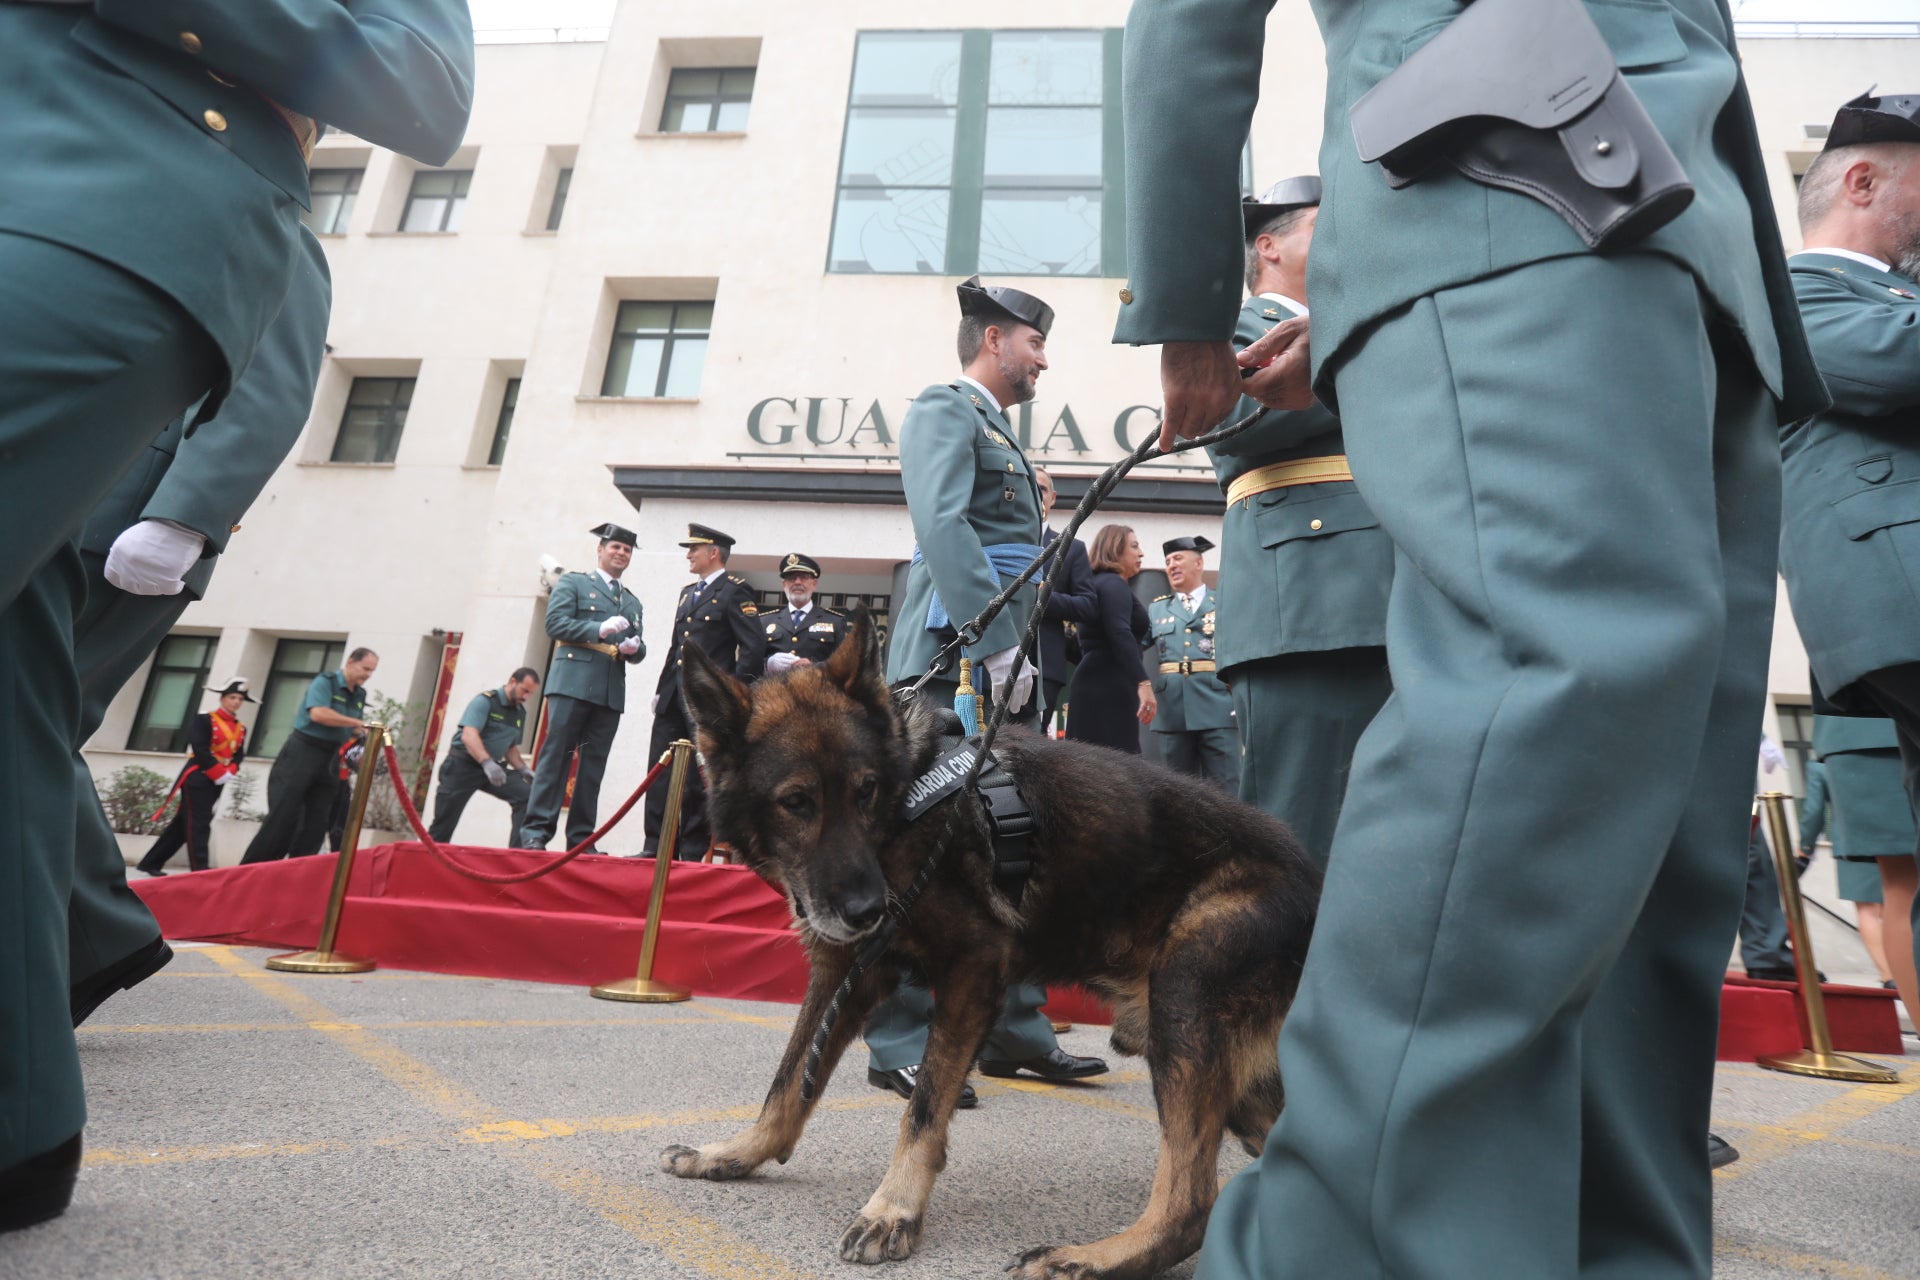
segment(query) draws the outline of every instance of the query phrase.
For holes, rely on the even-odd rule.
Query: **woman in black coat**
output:
[[[1155,695],[1141,655],[1151,633],[1147,611],[1128,586],[1128,581],[1139,572],[1143,557],[1139,542],[1130,527],[1108,524],[1096,534],[1089,553],[1098,617],[1078,627],[1082,657],[1068,690],[1067,737],[1139,754],[1139,727],[1151,722],[1156,710]]]

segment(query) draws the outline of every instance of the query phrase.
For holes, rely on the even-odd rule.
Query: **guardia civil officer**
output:
[[[188,414],[171,421],[89,515],[78,540],[87,600],[74,625],[73,658],[79,685],[79,719],[74,741],[75,839],[67,931],[72,1019],[76,1026],[110,995],[141,982],[172,959],[152,914],[127,884],[126,865],[80,748],[98,730],[114,697],[155,652],[190,604],[204,596],[220,554],[305,426],[322,362],[331,303],[327,264],[318,241],[302,226],[300,260],[279,313],[257,346],[252,362],[216,415],[187,434]]]
[[[1215,673],[1219,600],[1204,582],[1204,554],[1215,545],[1203,536],[1182,536],[1161,544],[1171,591],[1147,606],[1153,647],[1148,659],[1158,710],[1149,726],[1156,733],[1162,761],[1173,770],[1207,778],[1231,794],[1238,792],[1240,765],[1239,743],[1230,691]]]
[[[692,644],[741,681],[752,681],[765,670],[768,645],[754,591],[744,578],[725,570],[735,539],[703,524],[689,523],[687,539],[681,543],[695,581],[683,588],[677,603],[671,644],[657,685],[649,757],[657,761],[675,739],[693,740],[693,730],[680,695],[679,673],[684,645]],[[704,809],[704,787],[698,769],[690,769],[685,779],[676,852],[683,859],[698,859],[708,851],[711,836]],[[663,784],[648,791],[645,804],[645,833],[651,847],[663,827],[667,789]]]
[[[1825,400],[1797,320],[1725,0],[1583,5],[1576,0],[1400,0],[1316,5],[1329,62],[1320,208],[1302,318],[1236,355],[1232,344],[1244,250],[1238,165],[1259,90],[1266,3],[1136,3],[1125,34],[1129,281],[1116,340],[1161,344],[1165,436],[1198,435],[1227,418],[1243,390],[1273,407],[1334,409],[1357,486],[1395,547],[1387,643],[1395,690],[1361,739],[1332,847],[1313,949],[1279,1044],[1288,1105],[1258,1160],[1217,1201],[1198,1272],[1206,1280],[1261,1277],[1702,1276],[1712,1253],[1707,1133],[1720,987],[1740,906],[1754,729],[1763,710],[1778,529],[1776,423],[1804,418]],[[1663,1062],[1660,1088],[1640,1074],[1651,1045]],[[1560,127],[1495,123],[1496,109]],[[1540,929],[1540,903],[1565,907]]]
[[[813,601],[821,572],[817,561],[796,551],[783,559],[780,572],[787,607],[771,612],[762,610],[768,654],[765,670],[773,675],[795,666],[824,661],[844,638],[849,621],[842,615]]]
[[[1827,410],[1781,433],[1785,513],[1780,559],[1795,620],[1807,647],[1817,687],[1840,713],[1889,716],[1895,726],[1909,800],[1920,812],[1920,596],[1910,570],[1920,549],[1913,481],[1920,477],[1920,214],[1920,94],[1867,96],[1845,103],[1832,122],[1825,146],[1802,179],[1798,211],[1805,248],[1791,259],[1792,282],[1815,358],[1835,403]],[[1909,1011],[1920,1007],[1914,950],[1903,929],[1920,907],[1913,859],[1882,859],[1888,961]]]
[[[511,818],[506,847],[518,847],[533,779],[522,754],[527,704],[540,685],[538,672],[525,666],[514,671],[502,686],[475,694],[460,718],[440,772],[434,819],[428,834],[437,842],[449,842],[471,795],[478,790],[509,803]]]
[[[1002,286],[983,286],[977,275],[958,286],[961,317],[956,344],[962,374],[919,394],[902,424],[899,449],[902,482],[916,540],[903,600],[894,617],[889,640],[888,680],[895,685],[919,680],[961,624],[976,616],[1041,551],[1042,507],[1032,470],[1005,412],[1033,398],[1038,377],[1048,366],[1045,347],[1054,311],[1036,296]],[[979,1065],[989,1075],[1010,1076],[1024,1070],[1048,1079],[1073,1079],[1104,1073],[1105,1061],[1068,1054],[1058,1046],[1050,1020],[1040,1012],[1046,991],[1034,983],[1010,985],[999,1021],[987,1037]],[[926,988],[902,981],[894,995],[874,1007],[866,1026],[870,1084],[911,1097],[924,1055],[933,1000]],[[1031,665],[1014,670],[1018,647],[1037,600],[1031,584],[1017,594],[970,649],[976,685],[995,699],[1007,698],[1011,722],[1032,725],[1039,711]],[[953,663],[922,687],[921,696],[937,707],[951,707],[959,673]],[[958,1106],[975,1106],[973,1090],[964,1086]]]
[[[1290,825],[1310,857],[1325,868],[1356,744],[1390,692],[1385,642],[1387,603],[1393,564],[1392,544],[1353,483],[1337,418],[1318,400],[1299,410],[1267,409],[1248,395],[1232,409],[1231,421],[1259,411],[1257,424],[1209,450],[1226,500],[1219,582],[1235,603],[1221,617],[1214,638],[1220,674],[1230,684],[1242,746],[1240,797]],[[1242,204],[1247,297],[1232,335],[1235,347],[1245,347],[1288,319],[1304,315],[1309,254],[1323,191],[1317,175],[1284,178]]]
[[[556,642],[547,683],[547,727],[518,838],[509,842],[519,848],[544,849],[554,832],[576,754],[579,759],[567,812],[566,847],[576,848],[597,829],[597,800],[611,745],[625,707],[626,670],[644,659],[641,601],[621,583],[637,540],[633,532],[609,521],[589,531],[599,536],[596,571],[565,573],[553,587],[545,615],[545,633]]]
[[[0,456],[8,459],[0,485],[0,641],[19,682],[0,768],[0,808],[20,829],[0,841],[0,933],[12,950],[0,969],[0,1231],[62,1212],[70,1192],[84,1110],[65,965],[77,782],[66,744],[76,740],[80,701],[71,644],[84,578],[74,541],[87,515],[166,423],[204,395],[199,418],[214,416],[282,302],[301,256],[296,241],[299,207],[308,200],[307,159],[323,122],[431,165],[446,162],[460,144],[470,108],[473,60],[470,20],[463,0],[275,0],[215,6],[197,0],[96,0],[92,3],[0,3],[0,229]]]
[[[268,776],[268,814],[242,857],[243,865],[316,854],[325,836],[339,788],[338,761],[342,749],[365,733],[366,682],[377,669],[379,656],[368,647],[354,648],[340,670],[322,672],[313,679],[295,716],[293,728],[282,745]]]
[[[246,727],[237,717],[242,705],[254,703],[244,679],[234,679],[222,688],[207,690],[219,695],[214,710],[196,715],[189,730],[189,759],[182,769],[168,798],[177,793],[181,798],[176,814],[139,862],[138,870],[150,875],[164,875],[164,865],[183,845],[188,849],[190,870],[199,871],[209,869],[208,842],[214,809],[224,786],[236,775],[245,758]]]

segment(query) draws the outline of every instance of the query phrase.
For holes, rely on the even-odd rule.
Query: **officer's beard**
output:
[[[1890,264],[1895,272],[1911,280],[1920,280],[1920,209],[1894,217],[1892,222],[1895,250]],[[1915,179],[1920,181],[1920,173],[1915,173]]]
[[[1027,403],[1035,397],[1037,378],[1040,371],[1036,365],[1015,360],[1003,359],[999,366],[999,373],[1012,393],[1011,404]]]

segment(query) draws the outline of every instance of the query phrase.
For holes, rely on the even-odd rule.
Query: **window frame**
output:
[[[345,235],[350,219],[351,213],[362,185],[366,171],[363,165],[356,168],[337,166],[313,169],[310,176],[310,202],[317,203],[323,195],[339,197],[331,224],[324,229],[307,220],[314,215],[315,210],[303,210],[301,219],[315,235]],[[348,178],[345,190],[336,192],[319,190],[316,185],[324,175],[345,174]]]
[[[510,434],[522,380],[519,375],[507,378],[502,395],[500,408],[496,418],[494,431],[485,465],[489,467],[497,467],[501,465]]]
[[[627,298],[619,300],[616,307],[600,394],[607,398],[640,399],[682,399],[697,398],[698,379],[703,378],[706,349],[712,337],[714,301],[710,299]],[[621,341],[636,342],[643,338],[663,338],[663,346],[655,379],[655,391],[648,395],[636,395],[629,391],[612,389],[612,378]],[[696,381],[696,396],[670,396],[666,390],[672,371],[675,346],[697,337],[702,344],[700,369]],[[623,332],[620,316],[631,306],[666,306],[671,308],[668,327],[663,330],[649,328]],[[709,312],[706,327],[682,329],[677,328],[681,307],[705,307]]]
[[[170,633],[164,638],[154,654],[127,739],[127,750],[178,755],[186,750],[193,721],[200,708],[200,693],[206,689],[219,645],[220,636],[189,633]],[[142,745],[142,735],[156,731],[159,726],[148,723],[159,685],[164,676],[191,673],[193,694],[187,701],[186,710],[179,724],[170,728],[166,746]],[[168,651],[177,641],[197,641],[205,643],[202,660],[194,666],[167,663]]]
[[[750,111],[754,91],[757,86],[757,65],[724,67],[689,65],[670,68],[657,130],[661,134],[677,135],[684,134],[745,133],[745,121],[737,128],[720,128],[720,109],[728,105],[745,105]],[[668,121],[676,105],[684,106],[701,102],[711,107],[708,127],[701,129],[669,128]],[[716,75],[716,86],[711,94],[675,94],[674,83],[682,74],[712,73]],[[754,78],[743,94],[727,92],[726,77],[743,73]]]
[[[391,465],[397,457],[418,379],[416,375],[393,376],[373,375],[355,375],[351,379],[328,460],[329,464],[348,465]],[[386,424],[376,428],[372,458],[342,457],[343,444],[346,439],[350,419],[357,408],[398,409],[398,421],[390,425],[390,437]],[[356,395],[363,384],[392,383],[396,386],[395,399],[384,405],[356,404]],[[405,404],[396,403],[404,385]],[[383,457],[380,445],[384,443],[390,446]]]
[[[557,169],[553,193],[544,229],[548,231],[557,231],[560,227],[569,195],[574,166],[570,165]]]
[[[474,170],[470,167],[465,169],[415,169],[411,177],[407,196],[403,202],[397,230],[398,234],[457,234],[469,193]],[[438,227],[416,228],[408,226],[416,201],[444,200]],[[450,177],[454,180],[454,190],[447,194],[422,195],[418,190],[422,179]]]
[[[293,684],[303,701],[306,689],[319,674],[342,667],[346,653],[346,641],[285,636],[277,638],[267,677],[263,685],[260,704],[248,753],[250,758],[271,759],[285,744],[286,736],[274,743],[269,739],[273,728],[268,722],[279,687],[284,683]],[[316,670],[291,666],[283,661],[289,646],[298,644],[321,644],[322,665]],[[286,735],[290,737],[298,714],[298,702],[287,720]]]

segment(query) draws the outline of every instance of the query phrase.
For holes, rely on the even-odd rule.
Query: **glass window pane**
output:
[[[921,274],[944,274],[949,198],[947,190],[855,189],[840,192],[830,251],[829,270],[835,272],[864,272]]]
[[[172,740],[177,732],[198,709],[199,686],[196,672],[167,671],[156,674],[150,684],[148,709],[136,741],[130,749],[164,751],[172,749]]]
[[[1008,31],[994,33],[989,84],[989,102],[994,105],[1099,105],[1103,99],[1103,34],[1097,31],[1059,32]]]
[[[725,95],[750,95],[753,88],[756,72],[756,68],[737,68],[724,71],[721,77],[721,92]]]
[[[985,172],[986,186],[1101,186],[1103,123],[1100,109],[1044,109],[994,108],[988,112]]]
[[[620,338],[615,341],[602,391],[602,395],[650,397],[656,395],[660,359],[664,346],[664,338]]]
[[[841,177],[843,183],[868,186],[897,185],[945,186],[951,179],[956,111],[948,108],[892,108],[884,109],[863,109],[850,113],[847,123]]]
[[[1101,238],[1101,202],[1099,192],[1045,192],[1001,191],[987,193],[983,198],[979,267],[982,272],[1022,275],[1094,275],[1099,273]]]
[[[447,231],[458,231],[461,223],[465,205],[467,201],[464,195],[448,201],[449,206],[444,224],[441,229]]]
[[[626,334],[642,331],[665,331],[672,327],[674,304],[662,302],[627,301],[620,304],[616,325],[616,332]]]
[[[557,174],[554,192],[546,225],[546,230],[557,230],[561,222],[570,187],[573,170],[569,168],[562,168]]]
[[[709,102],[672,100],[668,104],[661,125],[661,132],[704,132],[710,130],[712,106]]]
[[[453,172],[418,172],[414,176],[410,192],[413,197],[446,196],[454,194],[456,177]]]
[[[714,120],[714,130],[721,132],[739,132],[746,130],[749,113],[749,104],[744,101],[730,101],[719,104]]]
[[[861,34],[858,39],[851,101],[854,106],[955,104],[958,99],[961,47],[959,32],[884,32]]]
[[[404,213],[401,230],[408,232],[429,232],[442,230],[446,203],[445,199],[415,197],[410,199]]]
[[[709,302],[689,302],[676,304],[674,311],[673,328],[677,331],[697,330],[702,331],[710,329],[713,315],[713,304]]]
[[[676,97],[690,97],[711,96],[719,93],[721,72],[709,69],[676,69],[670,74],[669,95]]]
[[[512,378],[507,382],[488,457],[488,465],[497,466],[501,464],[510,434],[521,382],[520,378]]]
[[[670,397],[693,397],[698,395],[705,354],[708,343],[706,338],[676,338],[673,343],[672,354],[662,395]]]

